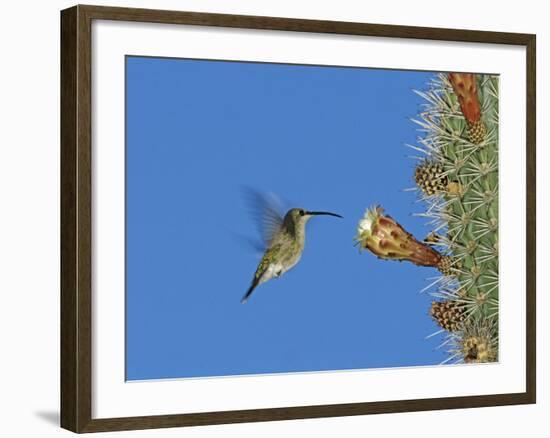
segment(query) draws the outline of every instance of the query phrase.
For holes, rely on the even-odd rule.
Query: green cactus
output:
[[[438,300],[433,302],[429,313],[447,336],[442,344],[449,347],[449,357],[444,363],[454,360],[467,363],[490,362],[498,360],[498,316],[499,306],[498,271],[498,76],[452,73],[435,75],[427,92],[416,91],[426,102],[418,119],[413,120],[424,134],[418,139],[419,145],[410,147],[425,154],[413,172],[420,199],[426,204],[426,211],[417,215],[428,219],[432,230],[424,242],[420,242],[379,207],[368,209],[358,225],[356,243],[362,248],[385,260],[406,260],[420,266],[433,266],[443,274],[425,288]]]
[[[429,224],[439,239],[431,244],[452,260],[451,269],[453,274],[438,281],[439,288],[431,294],[445,301],[464,304],[465,316],[462,329],[448,334],[458,345],[476,337],[471,334],[481,327],[491,349],[490,354],[484,354],[474,361],[466,352],[466,347],[452,351],[454,357],[461,351],[464,362],[497,361],[499,296],[498,285],[498,106],[498,77],[489,75],[459,74],[438,74],[427,92],[416,92],[427,101],[416,122],[424,133],[419,147],[427,157],[417,165],[414,176],[420,195],[427,205],[426,212],[419,215],[429,219]]]

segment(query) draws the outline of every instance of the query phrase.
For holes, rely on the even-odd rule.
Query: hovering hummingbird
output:
[[[292,268],[299,262],[304,248],[306,223],[315,215],[327,215],[342,218],[342,216],[334,213],[322,211],[310,211],[300,208],[289,209],[283,217],[273,205],[264,199],[260,199],[262,204],[261,223],[266,248],[263,256],[257,268],[249,288],[240,303],[245,303],[257,286],[273,278],[277,278]],[[261,196],[254,193],[255,198]]]

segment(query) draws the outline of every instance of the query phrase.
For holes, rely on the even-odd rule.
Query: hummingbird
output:
[[[302,208],[291,208],[284,216],[280,215],[276,208],[266,200],[262,199],[263,208],[261,222],[266,249],[253,277],[250,287],[242,298],[241,303],[246,303],[257,286],[273,278],[277,278],[295,266],[300,260],[305,245],[305,228],[308,221],[314,216],[326,215],[342,218],[339,214],[323,211],[308,211]]]

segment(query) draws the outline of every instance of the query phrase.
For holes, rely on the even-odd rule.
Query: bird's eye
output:
[[[303,210],[299,210],[299,214],[302,216],[306,215],[305,214],[305,211]]]

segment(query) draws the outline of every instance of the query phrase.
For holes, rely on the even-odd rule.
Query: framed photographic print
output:
[[[535,403],[535,35],[341,22],[86,6],[76,6],[61,12],[61,263],[61,426],[76,432],[106,431]]]

